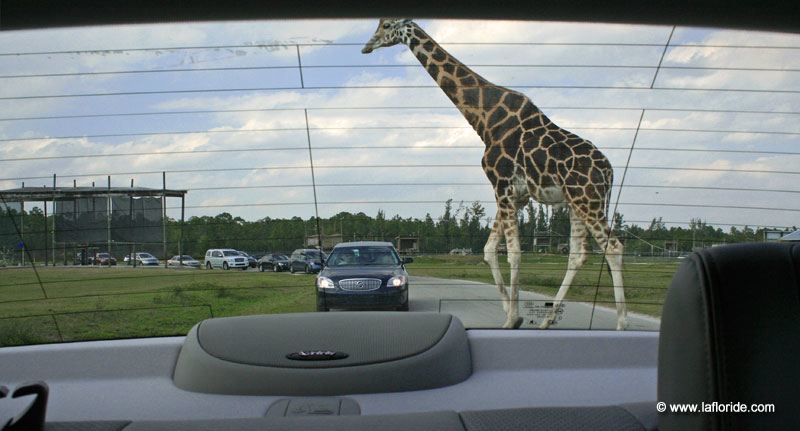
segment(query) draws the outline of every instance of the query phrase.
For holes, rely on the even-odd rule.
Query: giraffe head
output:
[[[410,34],[413,23],[411,19],[381,18],[377,28],[373,36],[365,45],[362,49],[362,54],[367,54],[378,48],[392,46],[399,43],[403,43]]]

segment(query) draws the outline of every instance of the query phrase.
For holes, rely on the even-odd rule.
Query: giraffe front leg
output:
[[[501,296],[503,310],[507,313],[509,306],[509,299],[508,295],[499,266],[499,262],[497,252],[501,235],[501,215],[498,210],[497,216],[494,221],[493,226],[486,244],[484,248],[484,260],[489,266],[496,286]]]
[[[506,309],[507,317],[503,327],[508,329],[513,328],[519,328],[523,320],[519,315],[519,270],[521,258],[521,248],[517,223],[516,213],[504,220],[504,232],[506,239],[508,256],[508,260],[510,268],[509,301],[509,307]]]

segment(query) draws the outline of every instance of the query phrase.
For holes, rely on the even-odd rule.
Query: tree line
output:
[[[251,222],[226,212],[213,216],[193,216],[183,222],[168,217],[166,223],[168,256],[179,251],[200,258],[208,248],[232,248],[256,254],[270,252],[290,253],[294,249],[305,247],[308,238],[316,236],[318,227],[323,236],[341,236],[342,241],[375,240],[395,242],[398,237],[418,238],[418,253],[448,253],[454,250],[481,253],[490,231],[493,215],[488,215],[480,202],[456,202],[451,199],[445,202],[442,215],[437,218],[429,214],[421,218],[395,216],[389,217],[381,209],[373,216],[363,213],[341,212],[329,218],[263,218]],[[616,213],[613,222],[614,230],[625,243],[627,253],[646,255],[674,255],[687,253],[697,248],[726,243],[764,241],[765,228],[731,226],[727,230],[710,225],[696,217],[686,226],[668,226],[661,217],[654,218],[648,226],[625,222],[623,215]],[[52,214],[45,219],[42,209],[35,207],[22,213],[8,208],[0,219],[0,260],[15,261],[21,259],[20,244],[23,240],[35,261],[44,261],[44,250],[52,245],[45,243],[45,223],[52,227]],[[569,241],[569,216],[566,209],[555,209],[530,203],[518,215],[523,251],[563,252]],[[76,249],[75,245],[56,244],[57,262],[66,257],[69,261]],[[162,243],[136,244],[137,251],[148,251],[159,257],[164,253]],[[120,259],[134,247],[129,244],[113,244],[111,252]],[[107,244],[93,244],[98,251],[107,251]],[[16,231],[24,227],[23,239]]]

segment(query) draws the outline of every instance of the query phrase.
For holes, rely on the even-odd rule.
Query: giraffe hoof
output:
[[[627,319],[623,319],[618,321],[616,330],[620,331],[625,330],[627,329],[629,324],[628,323]]]
[[[546,319],[540,324],[539,329],[547,329],[554,323],[553,319]]]
[[[522,317],[518,317],[514,320],[507,319],[503,326],[504,329],[519,329],[521,326],[523,322],[523,318]]]

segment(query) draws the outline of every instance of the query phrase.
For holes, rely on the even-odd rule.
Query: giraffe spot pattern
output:
[[[469,76],[462,79],[461,80],[461,84],[464,86],[469,87],[473,87],[477,85],[478,84],[477,80],[473,77]]]
[[[432,63],[428,65],[427,69],[429,73],[434,79],[438,81],[439,69],[439,67],[433,63]]]
[[[503,102],[508,108],[510,112],[515,112],[519,110],[522,106],[525,98],[521,95],[514,92],[510,92],[505,95]]]
[[[474,88],[469,88],[471,89],[466,89],[462,90],[462,98],[464,106],[475,107],[479,107],[480,103],[479,98],[479,90]]]
[[[483,87],[483,105],[485,109],[489,109],[494,106],[498,104],[500,98],[503,94],[497,87],[493,86],[489,86],[487,87]]]

